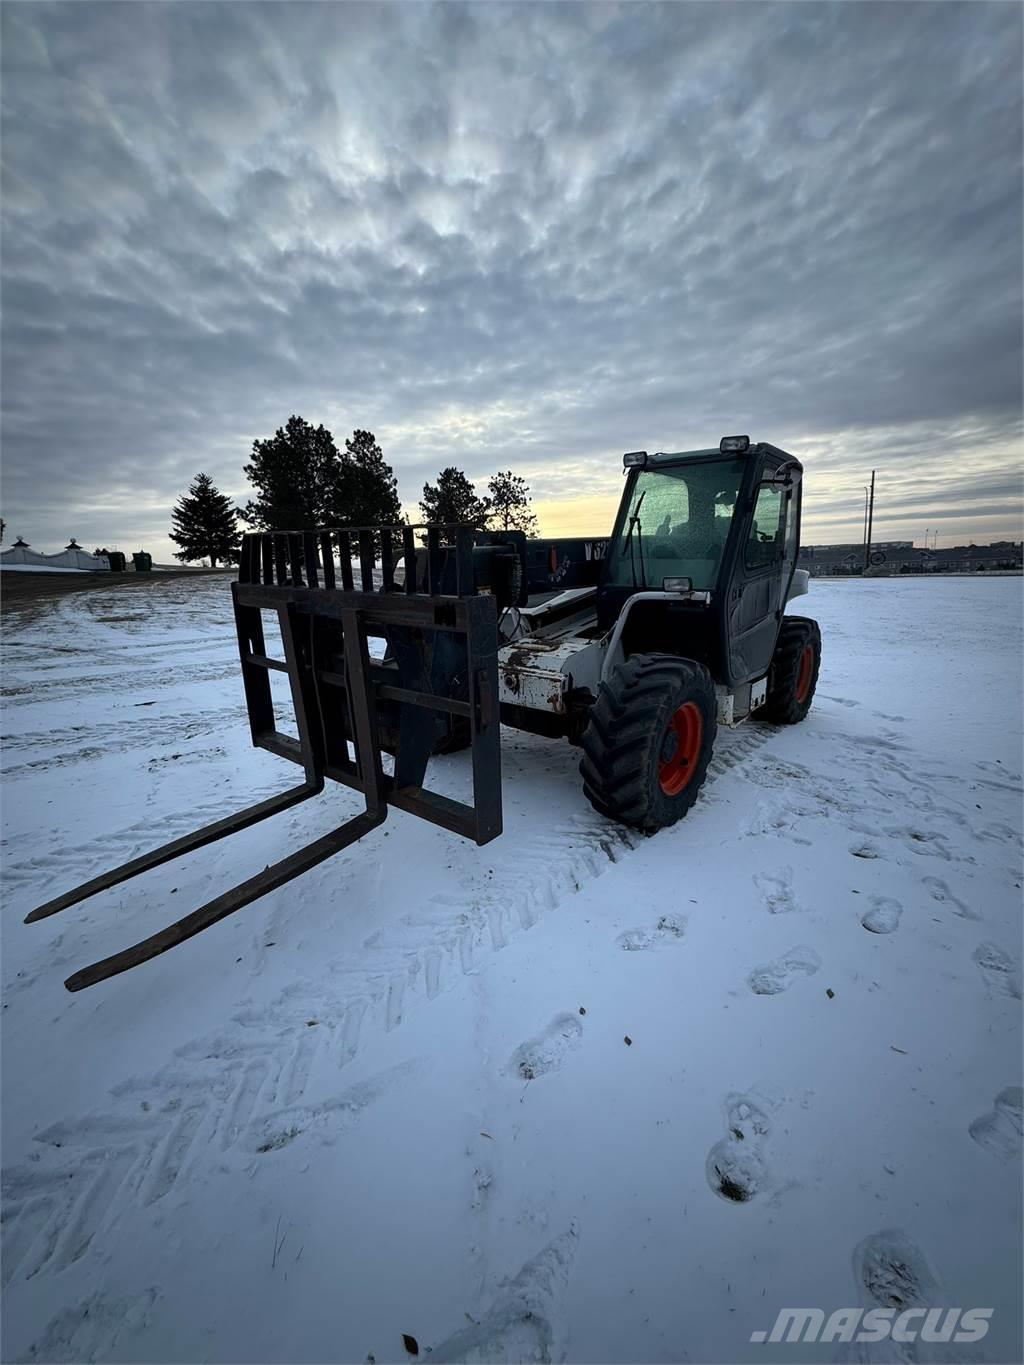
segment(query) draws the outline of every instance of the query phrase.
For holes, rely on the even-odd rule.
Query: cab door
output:
[[[751,510],[739,545],[728,598],[728,649],[731,679],[735,684],[750,681],[767,674],[780,628],[783,610],[798,551],[799,521],[799,481],[778,479],[775,467],[766,467],[754,491]]]

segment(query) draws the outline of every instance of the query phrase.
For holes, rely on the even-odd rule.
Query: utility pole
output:
[[[866,538],[865,542],[864,565],[865,570],[869,567],[871,550],[871,543],[873,524],[873,511],[875,491],[875,471],[873,470],[871,476],[871,480],[868,506]]]

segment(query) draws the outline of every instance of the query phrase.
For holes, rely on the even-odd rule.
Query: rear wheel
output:
[[[819,625],[813,619],[793,616],[784,618],[769,671],[766,703],[761,713],[762,718],[777,723],[792,724],[803,720],[811,706],[818,677],[821,655],[821,639]]]
[[[583,756],[580,765],[585,794],[597,811],[622,823],[651,833],[680,819],[694,803],[705,779],[717,727],[717,704],[712,680],[703,665],[664,654],[639,654],[617,665],[608,681],[602,683],[581,741]]]

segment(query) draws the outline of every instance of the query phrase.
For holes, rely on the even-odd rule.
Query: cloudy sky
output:
[[[860,538],[863,483],[879,468],[878,538],[940,533],[940,543],[1021,535],[1022,271],[1022,8],[1014,3],[551,5],[8,4],[3,5],[2,512],[9,528],[45,551],[77,538],[168,555],[169,507],[200,468],[241,500],[249,446],[297,412],[343,437],[356,426],[375,430],[413,510],[424,480],[452,461],[479,480],[508,465],[528,476],[547,534],[605,530],[620,489],[623,449],[690,449],[742,430],[800,453],[806,463],[805,542]]]

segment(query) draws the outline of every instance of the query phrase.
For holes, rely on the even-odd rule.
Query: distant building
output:
[[[973,572],[989,570],[1022,570],[1022,542],[1002,541],[980,546],[974,544],[942,548],[918,548],[910,541],[873,541],[871,548],[871,566],[875,572],[894,574],[915,574],[937,572]],[[863,543],[807,546],[800,548],[799,565],[815,576],[856,576],[864,572],[864,548]]]

